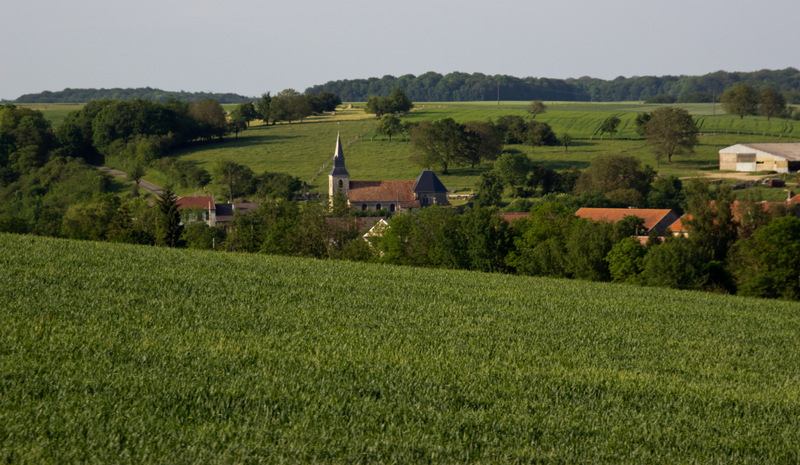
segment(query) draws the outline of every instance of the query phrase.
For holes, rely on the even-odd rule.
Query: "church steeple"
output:
[[[342,191],[347,198],[349,195],[349,174],[345,167],[345,161],[339,133],[337,133],[337,138],[333,161],[333,167],[329,174],[329,195],[331,200],[337,191]]]

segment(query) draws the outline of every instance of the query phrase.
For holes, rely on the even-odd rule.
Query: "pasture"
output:
[[[193,162],[210,171],[217,160],[229,159],[248,166],[255,172],[278,171],[296,176],[308,184],[311,191],[327,192],[327,177],[337,132],[341,132],[349,172],[353,180],[414,179],[422,169],[409,161],[411,146],[398,134],[391,141],[374,133],[378,120],[362,111],[363,103],[344,104],[335,115],[312,116],[301,123],[265,125],[257,121],[236,137],[230,135],[224,143],[196,145],[173,154],[177,158]],[[646,164],[656,167],[660,174],[689,177],[714,173],[718,168],[718,149],[740,142],[783,142],[800,140],[800,121],[749,116],[744,118],[724,114],[719,104],[676,104],[694,115],[702,135],[693,156],[675,157],[672,164],[658,163],[637,133],[634,120],[638,113],[653,110],[663,105],[634,102],[597,103],[579,102],[547,102],[547,112],[537,116],[537,120],[550,124],[557,136],[570,133],[574,141],[565,152],[564,147],[532,147],[526,144],[506,146],[527,154],[533,161],[554,169],[585,168],[595,156],[610,153],[619,153],[637,156]],[[529,102],[457,102],[420,102],[403,120],[415,122],[451,117],[459,122],[495,120],[502,115],[517,115],[530,118],[526,110]],[[474,168],[453,166],[449,175],[439,175],[449,190],[461,192],[474,190],[481,173],[493,168],[490,161]],[[37,105],[56,126],[75,105]],[[615,115],[622,120],[614,140],[598,131],[604,120]],[[166,177],[152,168],[144,178],[158,185],[167,185]],[[192,189],[178,190],[179,195],[191,195]],[[226,105],[228,111],[236,105]]]
[[[7,463],[417,463],[619,462],[626,463],[796,463],[800,458],[800,308],[797,304],[653,288],[256,255],[225,254],[8,235],[0,235],[0,428],[0,461]]]

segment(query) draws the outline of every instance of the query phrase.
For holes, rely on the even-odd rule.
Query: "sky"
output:
[[[494,0],[490,1],[410,0],[391,2],[376,0],[239,0],[231,2],[203,0],[0,0],[0,99],[12,100],[24,94],[75,88],[151,87],[171,91],[231,92],[249,96],[291,88],[302,92],[308,87],[334,80],[422,74],[429,71],[503,74],[518,77],[576,78],[587,76],[605,79],[651,75],[700,75],[716,71],[754,71],[762,69],[800,68],[800,2],[793,0],[605,0]]]

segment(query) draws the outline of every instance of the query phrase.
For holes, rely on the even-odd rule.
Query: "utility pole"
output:
[[[716,96],[715,91],[712,91],[712,116],[715,117],[715,112]]]

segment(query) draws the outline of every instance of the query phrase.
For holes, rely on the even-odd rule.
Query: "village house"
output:
[[[186,225],[196,223],[204,223],[210,227],[223,226],[227,226],[234,218],[235,212],[244,213],[257,209],[260,204],[251,202],[218,204],[215,203],[212,196],[195,196],[193,197],[181,197],[176,200],[176,204],[181,216],[181,224]]]
[[[670,226],[679,219],[678,215],[671,209],[650,209],[628,208],[581,208],[575,212],[575,216],[596,221],[616,222],[622,220],[627,216],[635,216],[644,220],[643,230],[639,232],[641,236],[648,236],[653,229],[660,236],[664,236],[668,231]]]
[[[384,181],[351,181],[349,174],[345,166],[345,160],[339,134],[338,134],[333,159],[333,167],[329,174],[329,195],[332,200],[337,193],[344,195],[350,207],[357,210],[368,211],[374,211],[384,209],[391,213],[399,211],[412,210],[431,205],[449,205],[446,188],[433,171],[425,170],[414,180]]]

